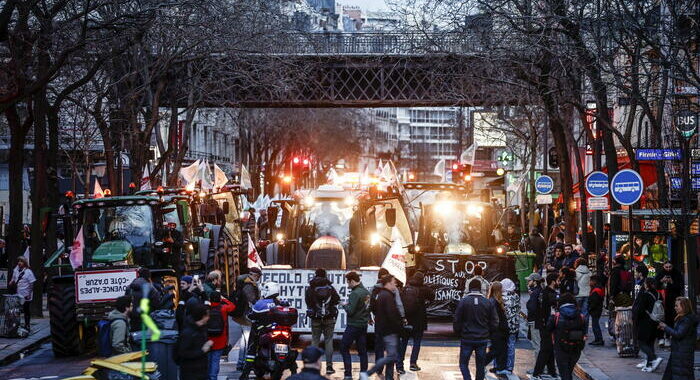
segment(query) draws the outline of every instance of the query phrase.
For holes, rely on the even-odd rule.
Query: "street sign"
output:
[[[535,186],[537,193],[542,194],[550,194],[553,190],[554,186],[554,182],[552,178],[551,177],[546,175],[542,175],[536,180],[535,185]]]
[[[609,193],[609,189],[608,176],[606,173],[599,171],[595,171],[590,173],[585,182],[585,186],[588,193],[594,197],[601,197]]]
[[[610,184],[610,192],[615,201],[622,205],[631,205],[635,203],[640,199],[644,189],[643,179],[637,172],[631,169],[625,169],[618,172],[613,178]]]
[[[588,200],[587,207],[589,211],[602,210],[607,210],[609,209],[609,205],[608,198],[606,197],[589,197]]]
[[[681,160],[682,156],[681,149],[660,149],[640,148],[636,150],[635,155],[637,160]]]
[[[678,131],[686,138],[690,138],[696,132],[698,121],[697,113],[690,110],[681,110],[676,113],[674,120],[675,126]]]
[[[539,194],[537,195],[536,196],[536,202],[538,205],[551,204],[553,203],[553,199],[551,195],[552,194]]]

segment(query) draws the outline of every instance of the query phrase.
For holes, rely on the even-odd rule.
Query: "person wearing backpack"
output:
[[[120,296],[115,303],[115,308],[108,314],[109,330],[105,332],[108,336],[108,340],[102,337],[98,338],[100,342],[109,341],[111,349],[107,352],[102,348],[103,344],[100,344],[100,356],[108,357],[114,355],[128,353],[132,351],[129,342],[129,334],[130,330],[129,315],[132,313],[131,296]],[[99,335],[103,335],[102,331],[98,328]]]
[[[632,312],[634,323],[634,332],[638,342],[640,350],[646,355],[646,359],[636,366],[644,372],[652,372],[657,369],[663,358],[656,356],[654,348],[655,342],[657,335],[658,322],[663,321],[663,315],[658,315],[658,307],[655,315],[653,313],[655,308],[656,302],[659,301],[659,306],[663,312],[663,304],[659,294],[655,288],[655,279],[647,278],[644,282],[643,288],[634,302]]]
[[[237,370],[242,370],[244,366],[246,353],[251,331],[251,322],[246,316],[256,302],[260,299],[261,295],[260,289],[258,284],[262,276],[262,270],[256,267],[250,267],[249,273],[240,275],[236,280],[236,289],[233,297],[236,308],[232,314],[234,320],[241,329],[241,337],[237,343],[239,346],[239,356],[237,364]]]
[[[540,350],[537,356],[533,373],[532,380],[540,380],[546,366],[550,377],[556,377],[556,368],[553,343],[551,330],[546,329],[549,321],[550,321],[557,304],[557,290],[559,282],[557,273],[549,273],[546,278],[547,286],[542,290],[537,316],[538,318],[535,323],[535,327],[540,330]]]
[[[305,297],[307,308],[307,314],[311,320],[312,345],[319,346],[322,334],[324,339],[324,347],[326,362],[326,375],[334,374],[332,354],[333,356],[333,340],[334,330],[338,313],[338,306],[340,298],[337,292],[328,278],[325,269],[319,268],[315,272],[315,277],[310,280],[309,286],[306,290]]]
[[[682,275],[679,271],[675,269],[670,261],[666,261],[660,271],[658,271],[655,277],[656,283],[656,289],[661,293],[664,300],[665,314],[664,323],[669,326],[672,326],[675,322],[676,315],[675,306],[675,301],[677,297],[681,296],[684,288],[684,280]],[[670,340],[667,335],[660,343],[660,345],[670,346]]]
[[[408,281],[408,283],[401,293],[405,313],[408,324],[411,328],[407,329],[406,333],[400,336],[399,347],[399,358],[397,364],[397,371],[400,375],[405,374],[404,365],[404,360],[409,339],[412,339],[413,345],[410,360],[410,371],[420,371],[421,369],[417,364],[422,339],[424,332],[427,328],[427,315],[426,304],[434,299],[434,294],[428,287],[424,286],[424,274],[418,270]]]
[[[585,345],[586,337],[584,317],[576,305],[575,297],[569,293],[563,293],[559,299],[559,310],[549,319],[546,330],[553,334],[554,348],[554,354],[560,376],[562,380],[573,380],[573,371]]]
[[[208,353],[209,365],[209,380],[216,380],[219,372],[220,362],[222,355],[228,354],[228,315],[234,311],[236,306],[221,295],[217,290],[210,294],[210,308],[209,313],[210,317],[207,323],[207,331],[208,337],[213,343],[210,352]]]

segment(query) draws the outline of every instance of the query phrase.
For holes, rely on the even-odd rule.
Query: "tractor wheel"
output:
[[[70,283],[52,283],[48,299],[48,305],[50,320],[50,327],[53,352],[56,357],[75,356],[81,353],[82,344],[79,332],[79,324],[76,317],[76,309],[74,288],[74,284]]]
[[[230,291],[233,291],[237,277],[241,274],[239,262],[239,246],[234,243],[232,236],[228,229],[222,226],[217,244],[215,266],[219,270],[224,274],[224,282],[226,279],[226,268],[228,267],[228,283]]]

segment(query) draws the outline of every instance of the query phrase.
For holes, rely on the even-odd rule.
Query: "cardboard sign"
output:
[[[270,281],[278,283],[280,291],[280,297],[286,299],[290,305],[298,310],[299,318],[297,323],[294,327],[294,332],[299,332],[306,333],[311,332],[311,321],[307,316],[307,306],[305,300],[305,294],[309,285],[309,281],[315,277],[315,270],[305,269],[263,268],[263,274],[261,284]],[[344,275],[349,272],[345,270],[327,270],[327,276],[338,293],[342,302],[347,300],[351,290],[348,287]],[[377,270],[356,270],[360,275],[361,281],[365,288],[371,293],[372,288],[377,281],[378,268]],[[341,333],[345,331],[347,320],[345,310],[340,306],[334,332]],[[373,326],[368,326],[368,332],[373,332]]]
[[[76,303],[99,302],[112,301],[125,294],[127,287],[138,277],[137,273],[137,269],[125,269],[123,270],[116,270],[94,271],[76,272],[75,278]]]

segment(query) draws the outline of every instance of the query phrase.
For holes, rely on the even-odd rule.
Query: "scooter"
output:
[[[258,378],[262,378],[265,374],[269,373],[272,380],[280,380],[284,371],[288,368],[292,374],[296,373],[298,368],[296,362],[298,352],[291,347],[292,341],[292,326],[297,322],[298,314],[297,309],[287,306],[277,306],[270,310],[268,315],[270,323],[266,327],[261,333],[259,340],[258,350],[253,367],[253,371]]]

